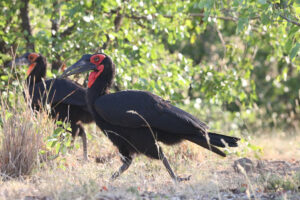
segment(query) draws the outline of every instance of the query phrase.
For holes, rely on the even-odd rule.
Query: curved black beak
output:
[[[7,64],[9,67],[13,66],[13,64],[17,66],[18,65],[29,65],[30,63],[28,59],[26,58],[28,57],[22,56],[18,58],[17,58],[13,61],[12,61]]]
[[[95,64],[91,63],[89,58],[91,57],[90,55],[86,55],[81,58],[81,59],[71,66],[64,71],[60,78],[64,78],[71,75],[76,74],[77,74],[92,70],[96,70],[97,69]]]

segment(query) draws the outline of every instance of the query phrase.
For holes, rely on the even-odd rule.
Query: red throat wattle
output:
[[[104,69],[104,65],[99,65],[101,66],[97,66],[98,71],[94,71],[89,74],[88,83],[88,88],[89,88],[93,85],[95,81],[100,75],[103,71]]]
[[[36,63],[32,63],[32,65],[31,63],[27,71],[27,75],[31,75],[30,74],[36,65]]]

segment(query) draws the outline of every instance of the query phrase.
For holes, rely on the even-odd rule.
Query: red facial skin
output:
[[[36,65],[35,61],[39,56],[39,54],[35,53],[31,53],[30,55],[29,53],[28,59],[31,64],[30,65],[27,71],[27,75],[29,75],[32,71]]]
[[[102,54],[99,54],[95,55],[90,58],[90,62],[96,65],[98,71],[93,71],[89,74],[88,83],[88,88],[89,88],[93,85],[95,81],[100,75],[103,71],[104,69],[104,65],[101,65],[102,61],[104,60],[106,56]]]
[[[36,65],[36,63],[31,63],[33,64],[30,64],[28,69],[26,73],[28,76],[30,74]]]

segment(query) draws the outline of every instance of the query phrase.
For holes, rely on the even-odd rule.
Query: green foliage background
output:
[[[296,130],[299,126],[300,66],[299,52],[300,46],[300,4],[295,0],[190,0],[183,1],[163,0],[145,0],[141,1],[131,0],[27,0],[21,1],[1,0],[0,5],[0,61],[1,91],[16,87],[14,80],[18,77],[24,77],[25,68],[12,69],[5,67],[5,62],[12,60],[12,51],[20,55],[30,50],[43,54],[49,62],[48,77],[55,77],[62,64],[69,66],[84,54],[102,51],[112,56],[117,68],[115,90],[131,89],[138,89],[151,91],[183,107],[206,121],[214,121],[210,124],[213,128],[222,129],[227,125],[229,130],[247,130],[248,126],[260,129],[266,127],[288,127]],[[26,27],[26,16],[29,20]],[[9,95],[3,91],[1,95]],[[256,132],[252,128],[251,133]]]

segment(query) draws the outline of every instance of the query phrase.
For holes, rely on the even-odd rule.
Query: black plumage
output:
[[[119,150],[123,164],[118,171],[114,174],[112,178],[116,178],[130,166],[133,154],[141,153],[151,158],[162,160],[169,173],[174,180],[180,181],[189,179],[189,177],[185,178],[177,177],[173,172],[157,141],[160,141],[166,144],[172,145],[180,142],[183,140],[188,140],[197,144],[217,154],[225,157],[227,155],[216,147],[224,147],[227,145],[231,147],[237,147],[238,138],[208,132],[208,126],[192,115],[172,105],[160,97],[149,92],[132,90],[118,92],[109,94],[108,90],[112,83],[114,77],[115,67],[110,57],[104,54],[97,54],[93,55],[85,55],[76,63],[65,71],[63,76],[67,76],[89,70],[93,70],[90,74],[87,95],[87,103],[96,123]]]
[[[51,105],[51,116],[57,120],[62,121],[69,122],[72,130],[71,133],[73,138],[72,143],[77,135],[82,137],[83,145],[83,151],[84,159],[87,160],[87,143],[86,134],[82,125],[82,123],[90,123],[93,121],[93,117],[88,110],[85,99],[87,90],[78,84],[70,80],[66,79],[52,79],[44,80],[46,75],[46,69],[47,65],[45,57],[39,54],[35,53],[27,53],[15,60],[15,65],[27,64],[29,65],[26,82],[28,89],[28,93],[30,97],[32,106],[34,109],[39,110],[41,105],[45,105],[46,103]]]

